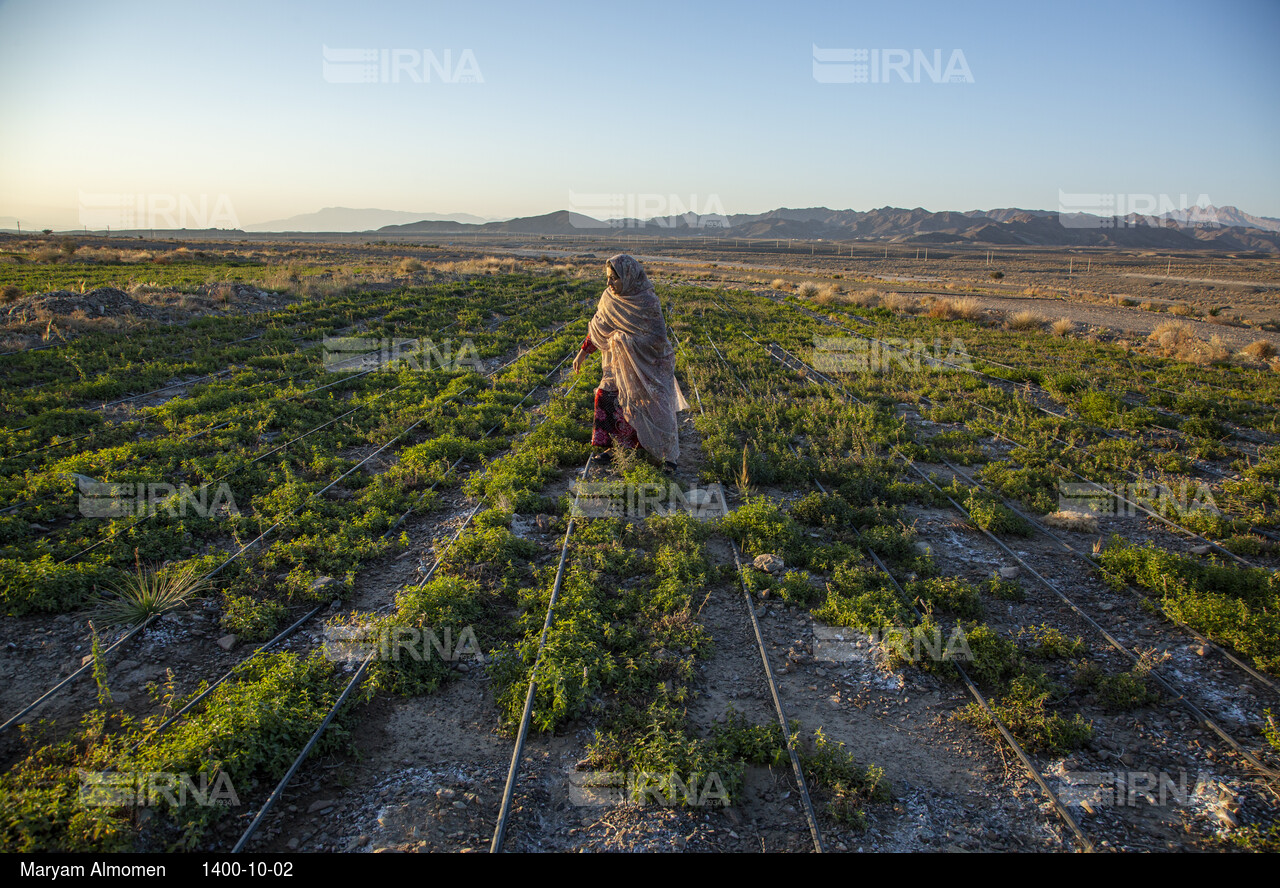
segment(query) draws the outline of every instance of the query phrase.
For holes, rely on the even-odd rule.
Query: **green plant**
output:
[[[807,781],[815,792],[827,796],[827,812],[837,820],[858,829],[865,829],[867,825],[865,806],[870,803],[883,803],[892,800],[891,789],[882,769],[874,765],[860,766],[842,742],[830,740],[820,728],[815,731],[811,749],[800,757]]]
[[[224,600],[223,626],[244,641],[263,641],[272,638],[288,610],[280,602],[270,599],[257,599],[247,595],[227,595]]]
[[[114,595],[101,597],[96,604],[95,618],[108,625],[140,625],[148,620],[185,606],[192,598],[209,587],[208,578],[202,575],[197,564],[189,562],[165,569],[143,568],[139,560],[136,574],[126,583],[117,583],[110,586]]]
[[[1076,658],[1084,655],[1088,648],[1082,637],[1069,638],[1056,628],[1045,624],[1026,627],[1019,630],[1018,638],[1019,646],[1026,655],[1040,659],[1053,659]]]

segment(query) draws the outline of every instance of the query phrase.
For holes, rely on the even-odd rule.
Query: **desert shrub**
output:
[[[1277,348],[1268,340],[1257,340],[1244,348],[1242,351],[1247,356],[1256,360],[1265,361],[1275,357],[1277,354]]]
[[[891,311],[915,314],[920,308],[920,303],[917,297],[908,294],[898,293],[889,293],[884,296],[882,300],[882,304]]]
[[[1037,313],[1029,310],[1024,310],[1013,313],[1008,319],[1007,323],[1010,329],[1020,331],[1040,330],[1045,324],[1047,319]]]

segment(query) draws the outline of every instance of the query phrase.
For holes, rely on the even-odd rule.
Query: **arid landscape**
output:
[[[886,854],[931,878],[969,852],[1014,880],[1048,854],[1099,880],[1174,854],[1218,867],[1280,850],[1280,105],[1280,5],[1273,0],[1030,3],[669,2],[617,9],[581,2],[166,3],[8,0],[0,10],[0,564],[0,854],[21,880],[420,880],[424,853],[470,877],[476,854],[569,855],[588,879],[620,853],[666,869],[675,855]]]
[[[66,235],[2,240],[6,319],[2,706],[21,726],[3,733],[8,848],[230,849],[331,706],[339,714],[251,833],[249,851],[484,851],[499,817],[514,731],[559,555],[566,588],[552,630],[551,690],[540,688],[504,838],[508,850],[802,851],[816,847],[772,702],[771,681],[788,718],[824,850],[1205,850],[1270,847],[1276,836],[1275,609],[1278,259],[1262,254],[930,248],[696,238],[480,238],[452,243],[392,243],[375,235],[116,240]],[[728,514],[705,521],[674,507],[574,520],[575,481],[587,459],[591,373],[566,374],[599,292],[604,258],[629,251],[648,267],[664,305],[691,411],[681,416],[681,466],[670,478],[624,453],[586,478],[615,486],[723,490]],[[146,817],[58,801],[83,772],[226,773],[239,805],[147,810]],[[355,666],[332,654],[341,625],[470,629],[467,656],[375,664],[352,697],[339,697]],[[338,336],[441,340],[475,348],[473,366],[385,366],[352,375],[321,361]],[[714,781],[689,795],[582,803],[582,780],[603,773]],[[225,501],[138,508],[146,484],[200,490],[217,481]],[[1076,479],[1112,491],[1113,515],[1061,509],[1064,484]],[[86,513],[85,483],[128,485],[129,509],[113,517]],[[152,570],[168,582],[198,581],[167,605],[129,593]],[[949,654],[929,655],[928,632],[947,633]],[[303,624],[269,651],[256,647],[301,619]],[[30,713],[24,707],[75,675]]]

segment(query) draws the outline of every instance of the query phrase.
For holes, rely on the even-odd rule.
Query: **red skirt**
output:
[[[594,425],[592,439],[592,446],[608,448],[615,439],[623,447],[634,449],[640,446],[637,432],[626,420],[619,404],[616,392],[597,388],[595,393],[594,410]]]

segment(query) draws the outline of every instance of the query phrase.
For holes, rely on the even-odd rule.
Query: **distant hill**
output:
[[[355,209],[343,207],[327,207],[317,212],[245,226],[243,230],[257,232],[345,232],[370,231],[399,223],[414,222],[423,220],[448,221],[465,224],[483,224],[493,220],[465,213],[443,214],[423,213],[374,209]]]
[[[1280,220],[1247,214],[1234,207],[1209,207],[1158,217],[1104,217],[1082,213],[1064,214],[1047,210],[1012,208],[959,212],[883,207],[867,211],[835,210],[828,208],[779,208],[763,213],[704,217],[693,213],[647,219],[597,219],[567,210],[475,225],[440,219],[426,219],[381,227],[378,232],[391,234],[487,232],[538,235],[606,234],[622,229],[675,237],[726,236],[739,238],[857,240],[892,243],[1120,247],[1147,249],[1254,251],[1280,252]]]
[[[462,225],[452,222],[433,220],[423,220],[410,223],[385,226],[379,229],[379,233],[396,234],[464,232],[474,230],[498,233],[545,234],[572,234],[610,231],[611,225],[581,214],[562,210],[540,216],[519,218],[476,225]]]

